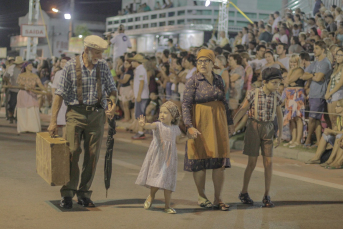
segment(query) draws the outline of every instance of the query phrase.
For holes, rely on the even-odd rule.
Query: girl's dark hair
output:
[[[231,57],[236,61],[237,65],[242,65],[242,61],[243,61],[242,57],[238,54],[230,54],[229,57]]]
[[[188,54],[188,52],[187,51],[184,51],[180,52],[180,57],[183,58],[187,56]]]
[[[121,59],[124,64],[125,61],[125,57],[123,56],[118,57]]]
[[[301,45],[299,39],[299,37],[295,36],[292,37],[295,44]]]
[[[316,35],[318,36],[318,33],[316,28],[314,27],[311,28],[311,29],[315,34]]]
[[[47,60],[43,60],[42,67],[42,69],[49,69],[49,64]]]
[[[275,60],[274,53],[271,51],[266,51],[265,54],[267,54],[267,53],[271,55],[272,55],[274,62]]]
[[[133,58],[135,56],[131,53],[127,53],[127,57],[129,58]]]
[[[163,55],[167,58],[168,58],[170,53],[168,49],[164,49],[166,50],[163,50]]]
[[[187,61],[191,63],[195,68],[196,66],[196,59],[195,55],[191,54],[189,54],[186,58]]]
[[[182,66],[182,58],[176,58],[176,64]]]
[[[166,72],[165,72],[168,77],[170,73],[170,67],[169,63],[163,63],[162,67],[163,65],[166,69]]]

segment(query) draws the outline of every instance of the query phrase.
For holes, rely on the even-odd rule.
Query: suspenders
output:
[[[80,105],[83,105],[83,101],[82,86],[82,72],[81,68],[80,57],[76,57],[76,74],[77,92],[77,97]],[[96,103],[100,104],[101,103],[102,93],[101,81],[100,68],[99,64],[97,64],[96,71],[96,78],[97,82],[96,85],[98,98],[98,102]]]
[[[258,104],[259,92],[259,88],[256,88],[255,91],[255,97],[254,106],[255,110],[254,111],[254,116],[255,120],[258,120]],[[276,111],[277,101],[277,97],[275,92],[274,97],[274,103],[272,116],[272,120],[276,119],[275,118]]]

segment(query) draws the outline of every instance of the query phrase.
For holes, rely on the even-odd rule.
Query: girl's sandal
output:
[[[213,205],[213,209],[215,210],[228,211],[230,206],[224,203],[220,203],[216,205]]]
[[[208,200],[207,200],[204,202],[199,204],[200,207],[207,208],[212,208],[213,206],[213,204]]]
[[[251,204],[251,206],[254,202],[253,201],[250,197],[248,193],[243,193],[245,194],[240,193],[239,196],[239,198],[243,204]]]

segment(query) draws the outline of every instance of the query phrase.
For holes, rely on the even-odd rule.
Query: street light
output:
[[[210,0],[206,0],[205,5],[207,8],[210,4]]]
[[[64,18],[68,20],[72,19],[71,18],[71,16],[68,12],[67,14],[64,14]]]
[[[77,36],[80,38],[81,38],[84,36],[82,35]]]
[[[55,8],[52,8],[52,11],[57,13],[58,11],[59,13],[59,10]]]

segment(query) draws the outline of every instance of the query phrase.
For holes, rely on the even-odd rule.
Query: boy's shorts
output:
[[[247,122],[245,135],[244,142],[244,147],[243,154],[254,157],[258,157],[260,148],[262,152],[262,156],[271,157],[273,156],[273,142],[274,130],[274,126],[273,122],[266,122],[258,121],[249,118]]]
[[[323,133],[322,136],[325,140],[325,141],[329,143],[330,143],[333,147],[336,139],[340,139],[341,138],[343,134],[339,134],[335,136],[333,135],[327,135]]]

